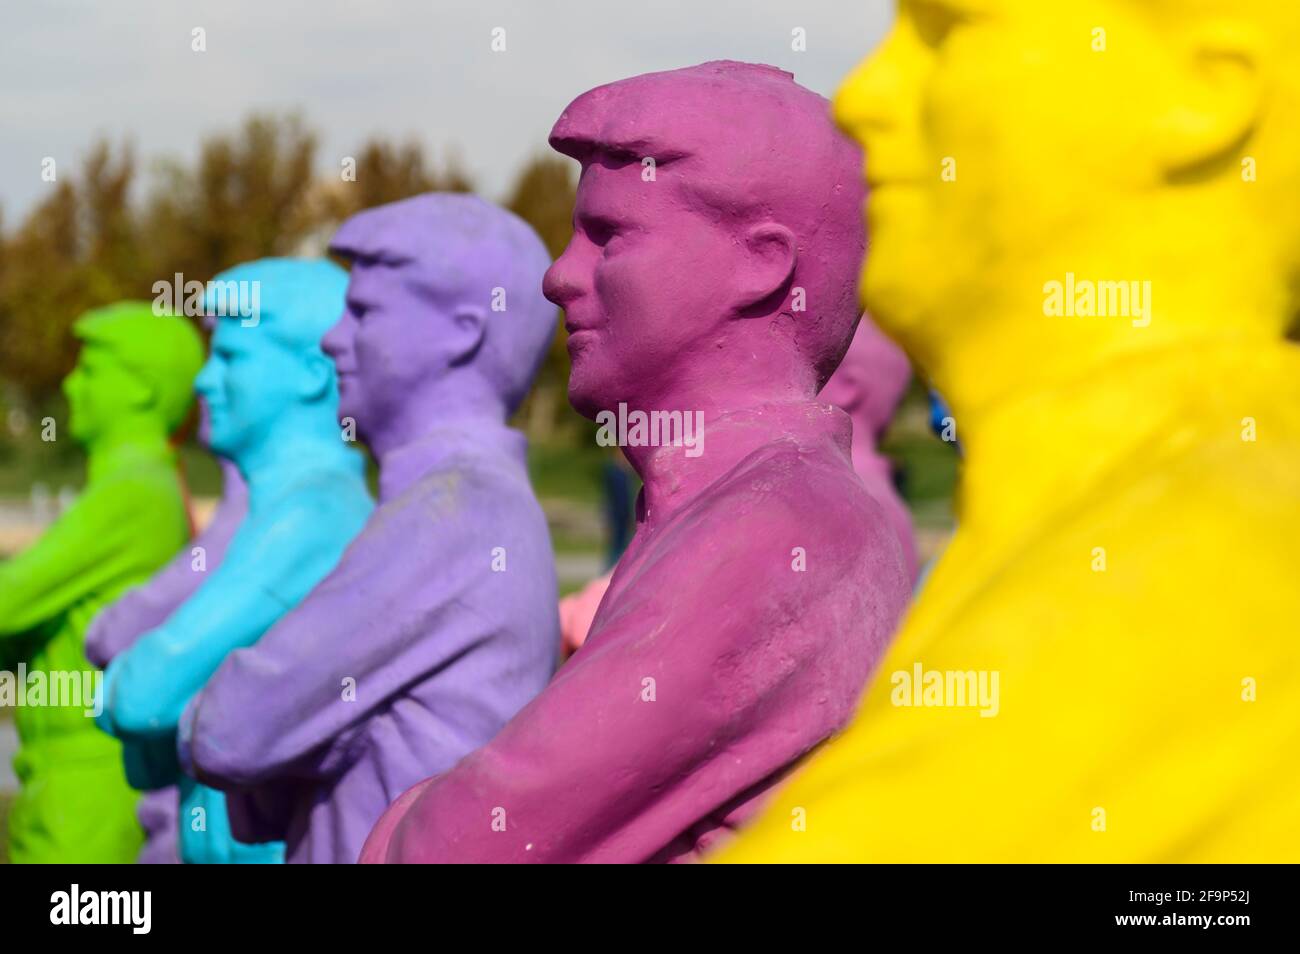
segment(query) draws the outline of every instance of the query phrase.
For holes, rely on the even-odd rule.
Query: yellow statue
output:
[[[815,756],[720,858],[729,861],[1300,861],[1300,351],[1295,339],[1300,291],[1300,4],[1283,0],[932,0],[902,3],[890,36],[838,91],[836,118],[866,148],[870,252],[862,280],[865,304],[950,404],[965,454],[956,532],[871,684],[855,724]]]

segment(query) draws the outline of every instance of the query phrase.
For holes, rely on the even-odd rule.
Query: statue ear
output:
[[[332,359],[315,349],[307,354],[304,365],[303,396],[313,401],[324,399],[335,385],[336,370]]]
[[[740,312],[785,291],[793,275],[797,256],[795,237],[789,229],[779,224],[769,222],[751,227],[743,237],[748,260],[735,274],[736,288],[735,312]]]
[[[1167,179],[1187,178],[1209,170],[1219,162],[1230,159],[1235,170],[1239,151],[1252,136],[1262,116],[1267,84],[1261,64],[1259,37],[1244,24],[1216,20],[1195,31],[1181,49],[1181,69],[1168,86],[1172,96],[1164,114],[1156,119],[1154,136]]]
[[[453,366],[467,363],[472,360],[481,346],[486,334],[486,311],[479,305],[460,305],[451,315],[450,328],[447,338],[450,355],[449,364]]]
[[[126,404],[134,410],[144,410],[156,407],[161,399],[161,395],[158,386],[150,382],[140,374],[129,369],[124,379],[129,383],[124,385]]]

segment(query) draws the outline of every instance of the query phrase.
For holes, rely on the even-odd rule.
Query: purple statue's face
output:
[[[430,308],[404,280],[404,271],[411,266],[391,265],[359,258],[353,262],[342,316],[322,339],[322,348],[335,362],[340,389],[339,418],[353,418],[361,435],[371,434],[395,414],[404,397],[416,392],[421,382],[443,362],[436,333],[430,327]]]
[[[730,316],[736,296],[727,276],[742,273],[746,254],[730,228],[717,224],[686,203],[675,186],[671,167],[660,170],[655,181],[643,181],[640,163],[612,166],[594,162],[585,169],[578,188],[573,237],[564,254],[549,268],[542,287],[547,298],[565,309],[571,369],[568,395],[575,408],[590,417],[623,401],[640,406],[659,406],[688,361]]]

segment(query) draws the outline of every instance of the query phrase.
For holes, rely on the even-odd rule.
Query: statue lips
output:
[[[565,328],[568,333],[566,346],[572,359],[589,345],[590,339],[595,336],[598,329],[592,326],[583,325],[566,318]]]
[[[359,375],[355,368],[342,369],[336,365],[335,373],[338,396],[337,419],[340,424],[347,425],[354,423],[358,413],[357,402],[363,400],[364,390],[359,381]]]
[[[918,172],[912,164],[892,163],[881,159],[880,150],[876,150],[872,156],[872,160],[865,168],[864,176],[867,186],[867,204],[879,192],[886,191],[892,194],[896,192],[911,192],[930,183],[929,177]]]
[[[864,206],[869,208],[877,197],[883,196],[918,195],[925,184],[921,178],[883,177],[870,184]]]
[[[207,430],[210,436],[215,431],[219,431],[221,425],[226,418],[224,406],[218,402],[215,402],[210,396],[204,395],[204,399],[208,406],[207,423]]]
[[[596,333],[594,329],[580,329],[569,334],[566,344],[571,356],[583,349],[583,343]]]

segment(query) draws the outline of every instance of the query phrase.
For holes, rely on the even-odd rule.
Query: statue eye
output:
[[[619,234],[615,223],[607,219],[592,217],[583,220],[583,231],[593,244],[603,247]]]
[[[917,0],[911,6],[911,17],[919,37],[928,47],[935,48],[942,46],[953,29],[962,23],[966,18],[964,14],[942,2],[931,0]]]

